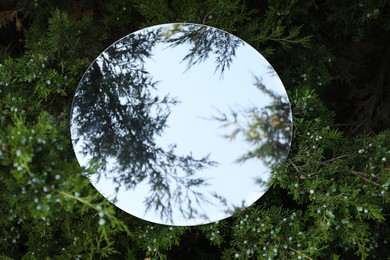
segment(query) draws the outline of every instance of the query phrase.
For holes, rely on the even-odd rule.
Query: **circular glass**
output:
[[[224,219],[257,201],[266,191],[265,183],[270,176],[272,167],[285,161],[289,151],[292,137],[292,118],[289,100],[280,78],[262,55],[244,41],[229,33],[209,26],[185,23],[159,25],[140,30],[124,37],[110,46],[97,57],[84,74],[75,93],[71,114],[71,139],[79,165],[94,170],[88,177],[96,189],[116,206],[132,215],[152,222],[169,225],[186,226],[204,224]]]

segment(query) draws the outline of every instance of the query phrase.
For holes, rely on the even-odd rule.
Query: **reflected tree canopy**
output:
[[[215,56],[215,68],[214,73],[219,71],[222,78],[225,69],[229,69],[232,62],[236,54],[236,50],[239,46],[245,44],[242,40],[218,29],[202,25],[196,25],[192,24],[184,26],[181,24],[177,24],[169,30],[163,31],[161,35],[166,38],[167,43],[169,43],[169,47],[174,47],[183,44],[191,44],[188,54],[182,60],[187,62],[188,69],[195,65],[204,61],[212,54]]]
[[[235,49],[239,43],[236,37],[233,41],[230,34],[222,34],[212,27],[208,29],[204,26],[189,26],[175,25],[168,30],[157,29],[129,35],[123,38],[104,51],[92,64],[82,78],[74,99],[72,115],[72,135],[74,144],[80,144],[82,148],[77,151],[90,158],[92,162],[99,165],[97,174],[110,178],[117,184],[116,189],[130,189],[145,180],[149,183],[151,193],[145,200],[146,210],[153,209],[160,212],[162,218],[171,219],[172,203],[178,204],[184,216],[190,218],[199,213],[194,208],[192,203],[207,202],[203,194],[191,189],[195,186],[207,185],[207,179],[194,175],[206,167],[216,166],[217,162],[211,161],[207,155],[201,158],[195,158],[191,155],[176,155],[175,150],[176,144],[170,145],[169,149],[165,150],[157,146],[154,140],[156,135],[161,135],[166,127],[166,121],[173,106],[180,102],[176,97],[151,95],[151,90],[158,87],[159,82],[153,80],[153,76],[143,67],[145,59],[153,57],[153,49],[158,44],[165,44],[169,49],[182,44],[189,44],[193,46],[183,60],[188,62],[188,68],[208,58],[211,51],[216,54],[216,71],[221,69],[221,74],[232,61]]]
[[[254,84],[263,94],[268,96],[272,100],[269,105],[262,107],[256,104],[246,107],[232,109],[231,114],[221,113],[213,118],[220,122],[223,127],[234,129],[224,137],[230,140],[234,140],[241,135],[245,141],[253,144],[253,149],[242,155],[236,162],[243,162],[247,160],[255,158],[260,159],[268,166],[274,166],[285,161],[287,155],[290,148],[290,144],[292,136],[292,129],[291,108],[287,96],[278,94],[272,90],[272,86],[267,86],[263,84],[261,78],[254,77]]]

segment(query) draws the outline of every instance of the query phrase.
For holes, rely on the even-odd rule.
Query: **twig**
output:
[[[295,248],[289,247],[289,249],[295,252],[300,255],[301,255],[306,258],[312,260],[314,259],[310,257],[302,252],[302,251],[294,249]]]
[[[292,161],[293,160],[289,160],[292,165],[299,174],[300,172],[298,168]]]
[[[363,176],[364,173],[355,171],[353,170],[350,171],[351,174],[360,178],[376,186],[380,186],[379,184],[374,182]]]

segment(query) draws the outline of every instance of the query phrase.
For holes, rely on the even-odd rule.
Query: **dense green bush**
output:
[[[333,259],[371,258],[384,259],[389,257],[390,229],[389,221],[390,205],[390,106],[390,4],[386,1],[307,1],[171,0],[65,1],[53,0],[11,1],[0,4],[0,159],[0,259],[83,259],[87,258],[138,259],[149,257],[155,259]],[[195,227],[170,227],[151,224],[124,213],[105,200],[90,184],[86,177],[87,171],[78,166],[70,141],[69,114],[73,96],[79,80],[90,63],[100,52],[117,39],[138,29],[155,24],[184,21],[211,25],[233,33],[252,45],[270,60],[286,86],[292,105],[294,120],[293,142],[287,163],[273,170],[267,193],[254,205],[231,218],[212,224]]]

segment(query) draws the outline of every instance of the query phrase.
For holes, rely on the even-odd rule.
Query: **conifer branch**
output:
[[[379,184],[374,182],[363,176],[364,175],[366,174],[361,172],[360,172],[352,170],[350,172],[351,174],[360,178],[367,182],[368,182],[374,185],[379,187],[380,186]]]
[[[295,249],[291,247],[289,247],[289,249],[302,256],[310,260],[312,260],[314,259],[305,254],[300,250]]]

